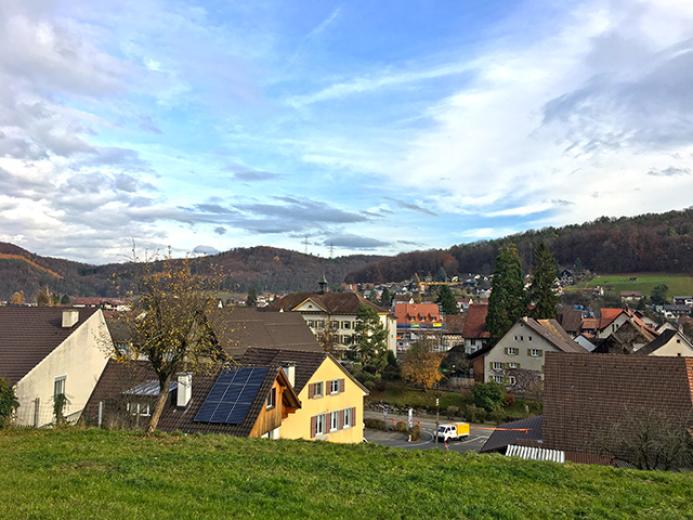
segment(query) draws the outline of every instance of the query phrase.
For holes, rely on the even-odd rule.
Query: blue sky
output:
[[[485,239],[533,228],[586,221],[604,215],[620,216],[688,207],[693,196],[693,3],[681,0],[609,0],[508,2],[480,1],[266,1],[242,2],[5,0],[0,7],[0,238],[38,252],[93,262],[123,260],[133,239],[143,250],[172,247],[177,255],[263,244],[302,250],[307,236],[309,251],[320,255],[361,253],[387,254]]]

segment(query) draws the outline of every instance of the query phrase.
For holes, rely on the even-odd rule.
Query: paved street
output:
[[[434,443],[433,434],[435,427],[435,418],[414,416],[414,422],[420,424],[423,434],[419,441],[411,443],[407,442],[406,436],[399,432],[389,432],[367,429],[365,433],[366,438],[369,442],[386,446],[410,449],[445,449],[443,443]],[[460,441],[453,441],[448,443],[448,449],[460,452],[477,451],[481,448],[492,432],[481,425],[472,424],[470,435],[467,439]],[[388,423],[393,424],[401,420],[406,422],[406,416],[387,414]],[[366,410],[365,414],[366,418],[383,419],[383,413]],[[445,417],[441,417],[441,424],[449,422]]]

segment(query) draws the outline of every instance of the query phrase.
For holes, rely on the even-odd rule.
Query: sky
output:
[[[326,256],[358,253],[385,254],[471,242],[531,229],[590,221],[603,215],[620,216],[687,208],[693,204],[693,3],[689,0],[570,0],[514,2],[509,0],[189,1],[167,0],[0,0],[0,238],[38,253],[95,263],[127,260],[133,241],[141,251],[172,247],[175,255],[199,254],[257,245],[284,247]]]

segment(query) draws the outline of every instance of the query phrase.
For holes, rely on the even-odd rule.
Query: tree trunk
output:
[[[160,392],[152,413],[149,424],[147,428],[147,433],[153,433],[157,428],[161,416],[169,397],[170,382],[173,376],[170,373],[166,378],[164,384],[160,386]]]

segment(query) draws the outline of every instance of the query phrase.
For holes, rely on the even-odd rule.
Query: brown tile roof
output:
[[[587,351],[573,340],[565,331],[555,319],[546,319],[536,320],[532,318],[521,318],[525,323],[537,333],[557,348],[563,352],[586,353]]]
[[[599,320],[596,318],[584,318],[582,321],[581,329],[584,330],[597,330],[599,327]]]
[[[225,351],[233,357],[240,357],[247,349],[252,347],[288,350],[311,351],[323,352],[320,346],[300,313],[288,312],[261,312],[251,308],[222,308],[209,318],[213,331]]]
[[[350,292],[342,293],[291,293],[273,302],[267,309],[270,311],[290,311],[309,298],[325,309],[330,314],[356,314],[361,305],[366,305],[371,307],[379,312],[387,312],[387,310],[374,304],[356,293]]]
[[[677,420],[689,416],[693,427],[693,359],[680,357],[654,357],[623,355],[588,355],[547,353],[545,363],[544,396],[544,447],[586,453],[598,452],[598,442],[613,426],[638,409],[655,408]]]
[[[471,304],[467,311],[463,332],[463,336],[468,339],[489,338],[490,334],[486,329],[486,320],[488,313],[488,304]]]
[[[582,323],[582,312],[576,309],[564,307],[559,313],[558,320],[564,330],[572,334],[577,334],[580,332]]]
[[[461,313],[459,314],[449,314],[445,316],[445,334],[463,334],[464,325],[466,320],[466,313]]]
[[[404,326],[412,324],[427,325],[431,325],[434,323],[441,323],[442,319],[438,305],[434,303],[416,303],[412,304],[406,303],[395,303],[394,312],[398,326]]]
[[[62,328],[62,312],[70,309],[65,307],[0,307],[0,378],[6,379],[10,384],[14,384],[21,379],[42,360],[66,339],[98,310],[93,308],[80,308],[75,310],[79,312],[79,319],[76,325],[70,328]]]
[[[158,429],[164,431],[180,431],[188,433],[221,433],[239,436],[248,436],[254,425],[272,385],[277,376],[279,367],[271,365],[255,397],[248,413],[241,424],[236,425],[201,423],[193,420],[206,398],[221,370],[220,368],[210,374],[192,375],[192,397],[186,408],[179,408],[175,405],[176,390],[172,389],[170,399],[161,416]],[[125,404],[136,399],[123,393],[145,383],[157,383],[156,375],[147,361],[137,361],[124,364],[110,359],[83,412],[81,420],[88,425],[98,425],[98,412],[99,402],[103,402],[103,421],[105,426],[133,426],[132,418],[125,409]],[[142,417],[139,427],[146,427],[149,417]],[[156,397],[140,398],[150,403],[152,407]]]

